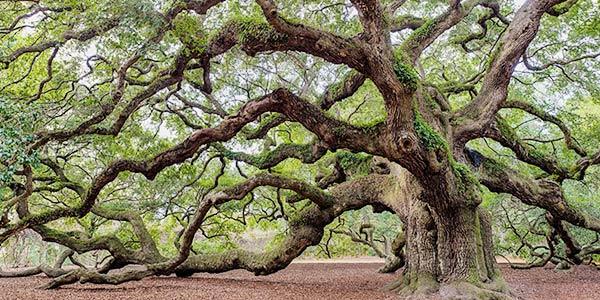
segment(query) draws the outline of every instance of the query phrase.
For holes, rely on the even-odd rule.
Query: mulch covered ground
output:
[[[381,264],[371,263],[301,263],[292,265],[281,272],[268,276],[256,277],[246,271],[234,271],[222,274],[203,274],[188,278],[163,277],[146,279],[138,282],[132,282],[118,286],[72,285],[51,292],[34,289],[49,279],[42,277],[11,279],[0,279],[0,299],[108,299],[112,300],[125,299],[301,299],[396,299],[396,295],[380,291],[379,288],[394,279],[398,275],[380,274],[375,271]],[[566,272],[556,272],[551,269],[513,270],[502,264],[503,274],[515,294],[523,299],[600,299],[600,271],[589,267],[578,267],[574,270]]]

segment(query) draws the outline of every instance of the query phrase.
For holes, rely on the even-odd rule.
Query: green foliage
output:
[[[35,110],[27,109],[18,103],[2,97],[0,97],[0,162],[5,162],[6,164],[0,164],[0,184],[4,184],[11,180],[13,174],[24,165],[36,166],[39,161],[37,152],[31,152],[27,150],[27,145],[34,140],[33,132],[35,128],[35,122],[36,114]]]
[[[510,141],[517,141],[518,139],[514,129],[513,129],[509,123],[504,120],[499,120],[501,121],[497,122],[498,128],[501,134]]]

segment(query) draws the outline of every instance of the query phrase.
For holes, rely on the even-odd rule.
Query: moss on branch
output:
[[[275,41],[285,41],[288,37],[287,35],[276,31],[267,21],[262,18],[254,17],[239,17],[241,18],[236,18],[228,22],[229,27],[234,29],[237,35],[238,42],[243,45],[253,41],[266,44]]]
[[[203,25],[200,19],[189,14],[180,14],[173,20],[173,32],[182,43],[190,50],[197,53],[201,53],[205,51],[208,44],[208,38],[206,34],[202,30]]]
[[[401,52],[397,51],[395,54],[393,68],[397,79],[407,88],[411,90],[416,90],[418,86],[419,81],[419,77],[415,69],[408,61]]]
[[[417,135],[427,150],[443,150],[448,151],[449,148],[446,139],[443,137],[436,131],[433,128],[423,117],[418,111],[415,111],[415,116],[414,125]]]

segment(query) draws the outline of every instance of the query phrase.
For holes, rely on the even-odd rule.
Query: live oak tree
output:
[[[572,181],[584,181],[600,159],[597,138],[570,130],[585,116],[576,103],[593,103],[598,94],[599,24],[596,1],[531,0],[511,2],[487,0],[447,1],[288,1],[150,0],[22,1],[1,1],[1,110],[2,216],[1,242],[29,228],[46,240],[67,247],[55,266],[44,265],[21,273],[2,273],[6,276],[23,276],[43,272],[54,278],[46,288],[77,282],[116,284],[155,275],[189,276],[195,273],[245,269],[262,276],[284,268],[308,247],[321,243],[325,228],[344,212],[368,206],[398,215],[404,225],[383,255],[392,270],[404,265],[401,277],[388,287],[406,296],[437,294],[443,298],[503,299],[512,297],[499,272],[494,257],[490,215],[480,206],[484,193],[506,194],[544,211],[551,241],[562,240],[567,248],[565,262],[583,263],[600,248],[580,246],[569,232],[573,225],[600,233],[600,219],[568,202],[562,187]],[[247,220],[247,213],[286,222],[285,230],[263,252],[228,246],[213,252],[199,237],[225,236],[261,219]],[[62,269],[63,262],[74,254],[105,249],[110,256],[96,268]],[[330,229],[329,235],[336,231],[377,248],[368,232]],[[107,273],[134,264],[144,268]],[[170,251],[161,243],[174,240]],[[265,210],[264,202],[272,202],[274,209]]]

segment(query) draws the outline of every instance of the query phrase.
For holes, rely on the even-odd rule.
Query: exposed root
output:
[[[42,273],[51,278],[59,277],[59,276],[63,275],[68,272],[60,268],[56,268],[46,265],[41,265],[36,267],[15,271],[0,271],[0,278],[19,277],[26,277],[35,275],[42,274]]]
[[[404,276],[386,286],[385,290],[398,293],[402,299],[420,299],[467,300],[501,300],[516,299],[516,297],[510,293],[504,282],[500,279],[491,283],[473,283],[465,281],[458,281],[450,283],[439,283],[433,276],[421,275],[419,277],[410,279]]]
[[[101,274],[96,271],[92,271],[83,269],[77,269],[56,278],[44,285],[39,287],[41,289],[54,289],[64,285],[72,284],[77,282],[82,283],[109,284],[114,285],[124,283],[124,282],[140,280],[154,274],[154,272],[149,270],[137,270],[125,271],[114,274]]]
[[[503,300],[516,299],[506,288],[498,289],[496,285],[480,284],[474,284],[464,281],[462,282],[457,282],[441,285],[438,294],[441,299],[450,299],[473,300]]]
[[[391,255],[391,256],[386,257],[385,264],[377,271],[380,273],[393,273],[404,266],[405,265],[405,261],[403,257],[400,257]]]
[[[397,280],[387,285],[385,289],[389,291],[393,291],[397,293],[402,297],[408,299],[428,299],[438,292],[440,286],[433,276],[424,274],[418,277],[403,276]]]

